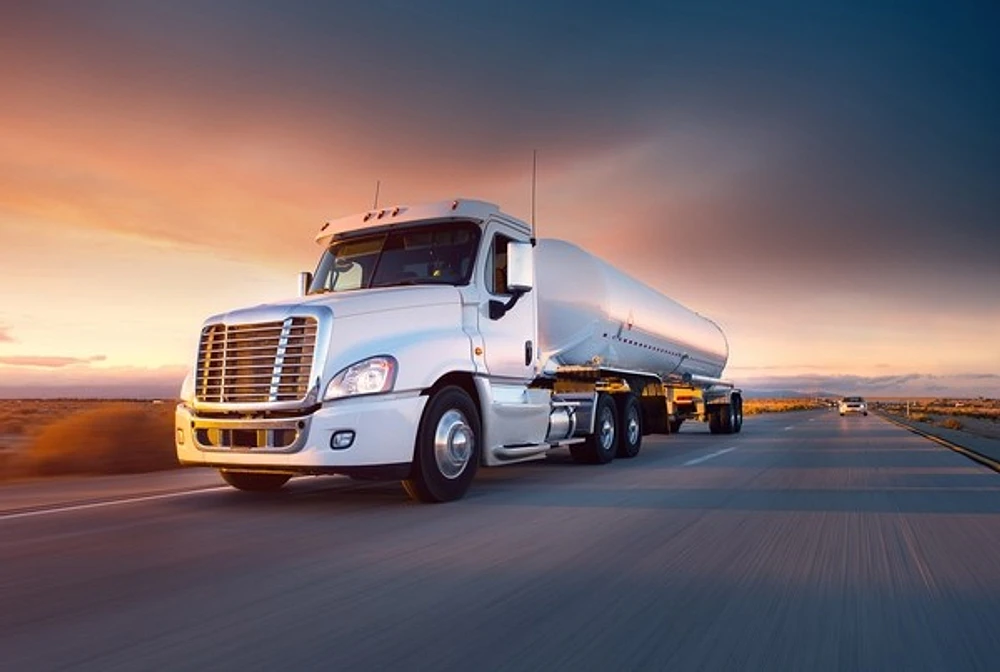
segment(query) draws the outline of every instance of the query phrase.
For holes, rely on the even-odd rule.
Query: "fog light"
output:
[[[355,436],[355,432],[350,430],[346,431],[338,431],[332,435],[330,444],[332,449],[339,450],[349,448],[353,443]]]
[[[177,434],[177,441],[178,445],[184,445],[185,441],[185,433],[183,429],[179,428],[176,430]]]

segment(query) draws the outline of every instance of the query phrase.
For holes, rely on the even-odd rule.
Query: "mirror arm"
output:
[[[498,320],[503,317],[506,313],[514,307],[518,301],[526,292],[523,289],[518,291],[513,292],[511,298],[505,303],[501,301],[491,299],[489,303],[489,316],[491,320]]]

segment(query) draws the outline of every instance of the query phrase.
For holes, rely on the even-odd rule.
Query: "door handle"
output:
[[[525,366],[531,366],[533,359],[533,344],[531,340],[525,341]]]

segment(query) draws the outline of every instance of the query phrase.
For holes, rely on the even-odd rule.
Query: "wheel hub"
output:
[[[615,436],[614,420],[611,412],[606,411],[601,415],[600,436],[600,441],[601,445],[604,450],[610,450],[613,445]]]
[[[630,445],[634,445],[638,442],[640,429],[638,419],[634,413],[629,418],[627,426],[627,434]]]
[[[475,445],[475,437],[471,427],[463,413],[456,409],[452,409],[443,414],[436,427],[434,439],[434,456],[440,473],[447,479],[454,479],[461,475],[467,466],[473,453]]]

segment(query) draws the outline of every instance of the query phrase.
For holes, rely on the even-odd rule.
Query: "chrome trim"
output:
[[[265,306],[218,315],[206,320],[203,330],[219,324],[229,327],[244,327],[246,332],[267,333],[267,329],[254,325],[269,324],[276,341],[271,344],[247,346],[249,352],[241,352],[227,359],[226,374],[229,380],[261,378],[263,386],[260,400],[224,401],[215,393],[209,401],[202,396],[202,384],[198,377],[201,365],[202,349],[200,340],[196,356],[195,377],[195,395],[190,405],[193,411],[213,412],[294,411],[307,409],[319,403],[322,371],[329,354],[333,328],[333,313],[328,306],[301,305],[290,308],[286,306]],[[279,350],[286,320],[296,318],[312,318],[316,321],[312,343],[312,358],[307,371],[301,371],[295,384],[301,392],[296,399],[273,401],[272,391],[276,369],[280,363],[280,372],[287,376],[288,360],[288,346],[286,342],[284,357],[279,360]],[[229,363],[239,363],[244,369],[255,353],[262,353],[267,361],[257,367],[248,367],[263,370],[236,374],[230,370]],[[281,397],[292,383],[279,381],[277,398]],[[266,357],[269,350],[274,357]]]
[[[312,416],[292,418],[268,419],[240,419],[204,418],[192,416],[190,427],[190,434],[195,446],[204,452],[247,453],[293,453],[302,449],[306,443]],[[199,431],[218,430],[222,432],[243,431],[266,432],[264,445],[256,447],[234,447],[230,445],[219,445],[207,444],[199,440]],[[295,438],[290,444],[283,446],[274,446],[276,431],[295,431]]]
[[[550,450],[552,446],[547,443],[545,444],[523,446],[503,446],[495,447],[491,452],[497,459],[504,460],[515,460],[543,454]]]
[[[439,472],[447,479],[453,480],[459,477],[465,470],[474,451],[476,437],[464,414],[459,410],[452,408],[445,412],[440,419],[435,430],[434,443],[434,454]]]
[[[292,326],[294,322],[294,318],[290,317],[284,320],[281,333],[279,338],[268,395],[268,402],[275,402],[279,401],[278,397],[280,390],[283,385],[281,381],[286,353],[287,353],[289,337],[291,333]],[[312,352],[315,350],[315,332],[313,335]]]

